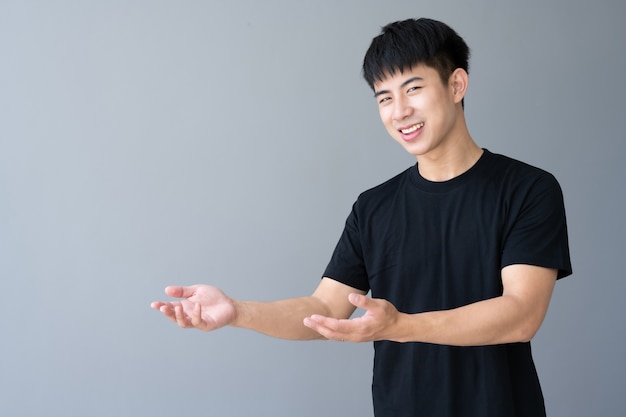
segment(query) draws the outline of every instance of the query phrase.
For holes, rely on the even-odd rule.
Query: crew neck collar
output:
[[[444,193],[456,188],[459,186],[464,184],[483,170],[488,166],[487,162],[493,155],[488,150],[483,148],[483,152],[479,159],[467,170],[461,174],[449,180],[437,182],[426,179],[419,172],[419,164],[417,163],[411,168],[409,177],[412,183],[419,189],[426,192],[435,193]]]

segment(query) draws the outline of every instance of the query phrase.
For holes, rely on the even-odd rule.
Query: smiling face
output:
[[[373,85],[378,104],[380,117],[389,134],[411,154],[417,157],[430,155],[434,157],[448,153],[469,137],[465,124],[461,102],[467,87],[467,73],[460,68],[453,72],[448,81],[444,83],[436,70],[420,63],[409,70],[391,74]]]

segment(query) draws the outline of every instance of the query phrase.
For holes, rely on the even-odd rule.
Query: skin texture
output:
[[[153,302],[151,306],[182,327],[211,331],[228,325],[251,329],[274,337],[297,340],[324,339],[357,342],[384,340],[403,342],[414,341],[461,346],[470,346],[529,341],[538,330],[546,314],[557,275],[557,270],[529,265],[511,265],[502,269],[503,295],[450,310],[410,314],[401,313],[387,300],[368,298],[363,292],[328,278],[323,278],[314,293],[310,296],[265,303],[234,300],[213,286],[167,287],[166,294],[178,300]],[[461,102],[468,89],[468,74],[462,69],[455,70],[447,80],[442,80],[435,69],[418,64],[410,70],[393,73],[374,85],[374,96],[377,101],[381,120],[391,137],[418,160],[420,175],[432,181],[446,181],[467,171],[482,156],[482,150],[472,139],[467,129]],[[366,311],[361,317],[350,318],[357,307]]]
[[[197,285],[185,287],[173,286],[165,288],[166,295],[180,299],[175,301],[160,301],[152,303],[152,308],[159,310],[168,318],[184,328],[195,328],[206,331],[216,330],[227,325],[252,329],[274,337],[297,340],[307,340],[324,338],[320,333],[312,330],[303,324],[304,319],[312,315],[347,319],[354,311],[356,307],[347,301],[350,293],[365,294],[329,278],[323,278],[312,296],[289,299],[266,303],[249,301],[245,302],[235,300],[227,296],[218,288],[206,285]]]

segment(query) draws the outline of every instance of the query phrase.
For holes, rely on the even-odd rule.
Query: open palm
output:
[[[195,285],[191,286],[173,286],[167,287],[165,291],[168,296],[181,299],[177,301],[161,302],[152,302],[151,307],[157,309],[169,318],[177,323],[180,327],[189,328],[193,327],[201,330],[208,331],[220,328],[233,322],[237,315],[235,305],[232,299],[227,296],[219,289],[215,287],[206,285]]]

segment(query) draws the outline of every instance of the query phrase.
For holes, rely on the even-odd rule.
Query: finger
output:
[[[304,319],[304,324],[327,339],[342,341],[347,340],[349,332],[344,331],[341,327],[341,322],[349,322],[346,320],[339,320],[332,318],[316,315]]]
[[[194,295],[196,290],[196,286],[169,286],[165,288],[165,293],[170,296],[176,298],[188,298]]]
[[[172,304],[173,303],[169,302],[156,301],[151,303],[151,308],[158,310],[160,310],[164,307],[171,306]]]
[[[180,305],[176,305],[175,307],[174,305],[174,310],[175,320],[180,327],[184,328],[188,327],[188,322],[186,314],[184,311],[183,307]]]
[[[174,307],[169,303],[158,303],[158,310],[163,313],[166,317],[173,321],[176,321],[175,313],[174,311]]]
[[[191,322],[192,326],[199,329],[204,330],[206,329],[206,326],[202,319],[202,309],[201,305],[198,303],[194,305],[194,306],[191,317]]]
[[[324,327],[330,329],[328,330],[336,331],[339,323],[339,320],[329,317],[319,315],[315,314],[308,318],[308,323],[314,327]]]
[[[373,307],[375,304],[374,300],[373,300],[369,297],[362,295],[354,293],[351,293],[348,297],[349,302],[355,306],[359,308],[367,310]]]

